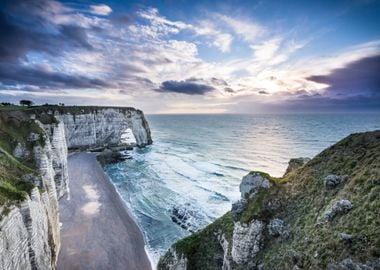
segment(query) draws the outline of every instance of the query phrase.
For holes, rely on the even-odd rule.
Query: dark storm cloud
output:
[[[269,92],[268,92],[264,90],[260,90],[258,93],[262,95],[269,95]]]
[[[109,83],[99,79],[88,78],[83,76],[79,76],[68,74],[50,71],[42,66],[33,66],[29,67],[21,66],[16,63],[5,64],[1,63],[0,66],[0,82],[4,85],[12,87],[19,84],[24,85],[32,85],[37,86],[42,89],[46,88],[50,89],[75,88],[99,88],[111,86]]]
[[[191,95],[202,95],[214,90],[215,88],[211,86],[205,84],[195,83],[194,80],[190,80],[180,81],[168,80],[170,81],[165,81],[161,83],[160,87],[155,91],[162,92],[171,92],[184,94]]]
[[[224,91],[228,93],[235,93],[235,92],[232,88],[228,87],[224,88]]]
[[[76,25],[57,25],[50,22],[45,16],[49,16],[51,11],[43,9],[54,8],[49,5],[52,1],[44,1],[39,0],[35,1],[5,1],[2,5],[2,9],[0,12],[0,61],[12,61],[24,56],[27,52],[31,51],[48,53],[52,55],[56,55],[76,48],[83,48],[90,49],[91,47],[87,39],[86,29]]]
[[[369,57],[353,62],[342,68],[333,70],[330,75],[318,76],[312,76],[307,79],[312,81],[329,85],[326,93],[328,96],[339,97],[343,99],[347,97],[348,98],[355,96],[364,96],[378,98],[379,100],[380,92],[380,55]]]
[[[213,77],[214,78],[211,78],[212,85],[213,84],[217,86],[228,86],[228,84],[225,80]]]
[[[71,22],[67,22],[67,24],[56,24],[49,20],[58,13],[68,14],[69,10],[57,2],[44,0],[26,1],[13,0],[1,2],[0,21],[0,82],[3,89],[8,89],[28,91],[40,89],[93,88],[98,88],[110,85],[101,80],[54,71],[29,63],[26,55],[30,52],[43,53],[55,57],[62,55],[66,52],[71,52],[77,49],[82,49],[91,50],[92,47],[88,40],[87,32],[88,30]]]

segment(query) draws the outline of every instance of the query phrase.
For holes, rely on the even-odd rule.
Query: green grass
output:
[[[0,109],[0,205],[4,205],[6,210],[10,205],[18,202],[24,200],[33,188],[34,186],[31,182],[23,181],[23,175],[30,174],[37,176],[35,169],[35,163],[33,149],[36,145],[44,146],[45,142],[44,131],[32,120],[30,120],[30,116],[25,112],[28,108],[27,107],[11,106],[5,106],[8,110]],[[25,157],[18,159],[12,155],[15,148],[18,144],[22,144],[25,149]],[[28,138],[32,132],[40,135],[38,141],[29,141]],[[22,110],[12,110],[7,107],[13,107],[12,109],[19,108]],[[7,213],[3,209],[3,214]]]
[[[0,148],[0,205],[6,205],[10,203],[24,200],[27,194],[32,190],[34,186],[32,183],[28,182],[22,180],[22,176],[26,174],[35,174],[36,172],[32,169],[28,167],[21,163],[11,155],[4,150]]]

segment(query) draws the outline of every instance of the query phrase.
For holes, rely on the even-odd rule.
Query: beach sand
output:
[[[121,198],[97,161],[95,154],[83,153],[77,153],[69,156],[68,165],[70,184],[70,201],[65,197],[60,200],[60,219],[62,224],[61,233],[61,248],[58,260],[58,270],[91,269],[111,269],[140,270],[151,269],[150,262],[144,249],[145,244],[142,233],[129,213]]]

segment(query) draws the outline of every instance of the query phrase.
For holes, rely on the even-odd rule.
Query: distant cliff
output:
[[[152,143],[149,127],[141,111],[131,108],[81,107],[70,107],[45,106],[41,107],[0,107],[0,258],[0,269],[55,269],[57,257],[60,247],[60,233],[58,199],[68,193],[67,148],[84,148],[119,144],[122,133],[127,129],[131,129],[135,137],[137,146],[142,147]]]
[[[380,141],[380,131],[351,135],[324,151],[311,160],[302,158],[291,160],[286,174],[279,179],[262,172],[251,172],[243,178],[240,187],[241,199],[232,205],[232,210],[205,228],[174,244],[160,260],[158,268],[175,270],[188,269],[225,269],[316,269],[345,270],[354,269],[361,270],[380,269]]]

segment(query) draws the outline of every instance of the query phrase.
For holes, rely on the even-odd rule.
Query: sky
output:
[[[25,0],[1,0],[0,9],[0,100],[17,103],[21,99],[29,99],[39,104],[50,103],[55,104],[129,106],[137,107],[147,113],[245,113],[346,112],[380,111],[380,1],[373,0],[295,1],[194,1],[177,0],[155,1]]]

